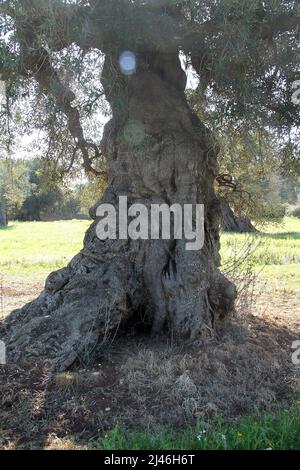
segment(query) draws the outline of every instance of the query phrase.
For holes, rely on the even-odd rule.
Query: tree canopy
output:
[[[87,172],[103,176],[103,158],[100,149],[99,116],[108,111],[104,101],[104,90],[99,79],[103,65],[103,56],[111,57],[112,63],[117,63],[121,53],[129,49],[135,56],[137,67],[145,67],[145,63],[139,60],[140,55],[159,54],[171,61],[161,73],[168,74],[170,82],[183,80],[176,75],[172,76],[172,56],[180,54],[193,69],[200,79],[194,98],[197,108],[217,126],[230,126],[234,131],[241,128],[266,129],[281,138],[282,144],[292,143],[294,154],[298,153],[300,107],[292,101],[293,85],[300,77],[299,54],[300,6],[297,0],[280,1],[214,0],[195,1],[157,0],[92,0],[88,1],[40,0],[2,0],[0,4],[0,72],[2,80],[6,81],[7,99],[2,121],[4,147],[10,146],[22,127],[23,132],[38,129],[43,131],[41,138],[49,156],[58,161],[63,173],[82,163]],[[106,98],[109,102],[109,87],[118,87],[118,81],[127,80],[121,73],[115,83],[110,83],[106,90]],[[122,107],[122,97],[114,103],[110,102],[111,107]],[[17,114],[21,102],[27,111]]]

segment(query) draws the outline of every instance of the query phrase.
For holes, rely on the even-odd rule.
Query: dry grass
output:
[[[292,364],[290,346],[297,334],[292,325],[288,328],[265,319],[249,315],[231,325],[222,341],[209,344],[206,348],[184,348],[159,342],[153,345],[147,337],[121,336],[105,355],[100,350],[93,368],[85,369],[74,368],[74,370],[52,376],[38,365],[31,370],[2,367],[0,387],[1,415],[0,448],[69,448],[71,441],[83,446],[87,444],[90,438],[99,436],[111,429],[120,421],[135,431],[145,429],[154,432],[161,426],[178,429],[195,424],[199,419],[209,422],[216,413],[233,420],[250,413],[272,410],[279,405],[292,402],[293,393],[297,391],[299,373]]]
[[[234,420],[248,414],[276,409],[278,405],[292,403],[295,392],[299,394],[300,369],[293,365],[291,359],[291,343],[299,338],[300,324],[300,292],[296,265],[276,266],[276,275],[268,271],[266,276],[257,278],[257,266],[246,262],[246,266],[236,267],[229,273],[239,287],[238,310],[221,341],[212,342],[204,348],[169,344],[168,339],[153,344],[147,336],[137,336],[121,331],[109,348],[99,345],[92,368],[84,368],[79,364],[70,371],[52,376],[45,367],[37,364],[30,370],[23,370],[17,367],[0,367],[0,448],[9,449],[21,448],[68,449],[76,445],[84,448],[90,439],[104,434],[119,422],[135,431],[147,429],[155,433],[160,426],[176,429],[182,429],[201,420],[209,423],[217,413],[229,420]],[[30,281],[20,276],[15,278],[6,273],[2,290],[2,297],[4,314],[36,296],[42,287],[41,278],[37,276]],[[234,265],[233,248],[231,247],[231,265]]]

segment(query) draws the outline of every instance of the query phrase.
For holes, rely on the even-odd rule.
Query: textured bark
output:
[[[249,233],[254,233],[258,230],[254,227],[249,218],[235,215],[229,204],[225,198],[221,198],[220,202],[222,215],[221,222],[221,226],[222,230],[226,232]]]
[[[107,159],[109,186],[101,202],[118,205],[118,196],[127,195],[129,204],[142,203],[149,207],[153,203],[205,204],[205,244],[201,251],[186,251],[184,240],[117,240],[99,241],[95,232],[97,222],[95,206],[91,211],[94,222],[86,233],[83,250],[63,269],[50,275],[46,282],[45,289],[38,299],[23,308],[12,313],[3,326],[9,361],[49,359],[56,370],[64,370],[77,359],[89,360],[99,340],[109,331],[139,312],[152,327],[153,334],[159,334],[164,328],[180,339],[204,339],[214,335],[218,324],[233,308],[236,293],[235,288],[219,271],[219,236],[220,206],[213,189],[214,175],[216,171],[217,149],[209,131],[189,109],[184,94],[186,79],[177,55],[138,54],[138,70],[133,76],[126,78],[118,73],[118,60],[112,56],[106,59],[102,78],[102,82],[113,112],[113,119],[106,125],[102,143],[102,150]]]
[[[4,204],[1,203],[1,200],[0,203],[0,227],[4,227],[7,226],[8,220],[7,222],[7,217],[5,208]]]

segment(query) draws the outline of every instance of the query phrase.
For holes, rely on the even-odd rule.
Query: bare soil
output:
[[[1,280],[0,289],[0,317],[4,318],[13,310],[21,307],[32,300],[37,297],[44,287],[45,280],[43,276],[38,277],[35,281],[29,280],[28,281],[23,277],[19,278],[19,277],[10,278],[4,276]]]

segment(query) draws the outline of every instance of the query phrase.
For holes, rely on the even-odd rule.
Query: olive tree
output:
[[[33,80],[41,99],[47,99],[49,113],[63,117],[70,150],[69,163],[80,157],[87,172],[101,176],[97,162],[106,159],[107,188],[100,202],[118,207],[119,196],[127,196],[128,204],[141,203],[148,208],[153,204],[203,204],[205,241],[201,251],[188,251],[184,240],[106,239],[97,238],[97,205],[90,210],[94,221],[86,233],[83,248],[65,268],[49,275],[44,290],[37,299],[9,316],[4,325],[9,361],[48,359],[55,369],[65,369],[78,358],[89,357],[104,333],[137,316],[152,328],[153,336],[170,331],[180,341],[205,341],[218,333],[219,326],[233,310],[236,293],[235,287],[220,271],[219,239],[220,203],[215,193],[215,180],[218,174],[218,144],[213,133],[190,107],[185,94],[187,75],[181,63],[184,59],[200,79],[198,98],[204,113],[214,112],[222,119],[285,130],[296,127],[300,109],[292,102],[292,84],[297,78],[297,60],[300,19],[298,1],[222,0],[113,0],[66,1],[62,0],[2,0],[0,8],[2,35],[1,78],[9,83]],[[84,130],[76,96],[65,69],[78,55],[78,50],[83,58],[92,52],[101,54],[102,62],[99,84],[110,106],[112,117],[105,127],[100,145],[96,144]],[[84,59],[76,63],[84,75]]]

